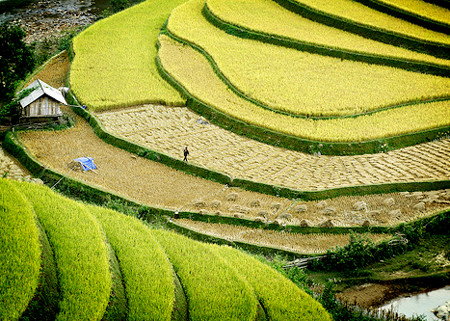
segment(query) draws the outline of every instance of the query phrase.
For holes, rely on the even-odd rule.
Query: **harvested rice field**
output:
[[[41,181],[32,177],[26,168],[23,167],[15,158],[10,155],[2,148],[0,143],[0,177],[4,177],[15,180],[24,181],[30,181],[41,182]]]
[[[46,166],[59,172],[90,184],[110,191],[141,203],[157,206],[162,208],[177,209],[197,198],[207,195],[216,193],[223,189],[222,185],[196,177],[190,176],[154,162],[141,158],[105,143],[98,138],[87,123],[80,118],[76,117],[76,126],[70,129],[59,131],[34,131],[22,132],[18,134],[20,140],[37,160]],[[68,164],[74,159],[83,156],[93,157],[98,169],[96,173],[90,172],[70,171]]]
[[[47,62],[38,73],[34,75],[29,79],[28,79],[23,87],[26,87],[32,83],[39,78],[41,80],[53,87],[58,88],[64,86],[66,81],[66,77],[70,67],[69,59],[67,51],[63,51],[52,59]]]
[[[185,145],[189,146],[190,152],[189,159],[192,163],[239,178],[306,191],[310,191],[351,186],[406,182],[437,181],[450,179],[450,139],[444,139],[384,153],[350,156],[327,156],[311,155],[276,147],[245,138],[211,124],[196,114],[183,107],[168,107],[153,105],[144,105],[138,107],[96,114],[106,129],[113,134],[175,158],[182,158],[182,150]]]
[[[223,224],[209,223],[194,221],[186,219],[180,219],[173,222],[178,225],[200,233],[234,242],[243,242],[255,245],[262,246],[271,247],[297,253],[310,255],[315,254],[321,254],[334,247],[343,246],[348,245],[351,236],[347,234],[302,234],[279,231],[257,229],[240,226],[235,226]],[[391,235],[370,233],[366,235],[375,243],[388,239]]]
[[[98,138],[87,123],[74,115],[77,124],[72,128],[60,131],[31,131],[18,133],[19,139],[33,156],[44,165],[66,175],[147,205],[181,211],[190,211],[206,214],[229,216],[292,225],[317,226],[329,226],[391,225],[410,221],[422,216],[431,214],[448,206],[448,191],[440,191],[437,197],[426,194],[420,199],[402,194],[375,196],[356,196],[336,198],[328,201],[299,203],[293,200],[232,188],[207,180],[185,174],[158,163],[139,157],[105,143]],[[96,172],[71,171],[68,165],[72,160],[82,156],[93,157],[98,168]],[[360,209],[354,207],[357,202],[367,203]],[[382,207],[383,202],[391,205]],[[391,197],[395,201],[386,201]]]
[[[393,226],[428,216],[445,209],[450,209],[450,190],[423,192],[379,194],[373,195],[337,197],[332,199],[305,202],[271,197],[266,195],[260,195],[235,188],[228,188],[215,195],[198,199],[183,208],[184,211],[198,212],[211,215],[234,217],[253,220],[266,223],[275,223],[281,225],[294,225],[306,227],[344,227],[367,226]]]

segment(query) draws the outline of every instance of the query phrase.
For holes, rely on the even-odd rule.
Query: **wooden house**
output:
[[[60,91],[50,86],[39,79],[38,79],[22,91],[30,91],[28,95],[19,101],[22,109],[21,117],[21,121],[37,121],[51,119],[57,119],[63,115],[60,108],[61,104],[68,105],[64,97]]]

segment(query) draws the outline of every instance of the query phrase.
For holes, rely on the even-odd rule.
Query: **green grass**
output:
[[[172,232],[154,230],[153,234],[168,255],[183,286],[188,299],[189,316],[191,321],[202,320],[218,320],[255,321],[258,303],[255,295],[248,283],[221,258],[213,253],[208,246]]]
[[[392,279],[393,275],[411,277],[421,277],[429,274],[450,273],[450,239],[448,236],[440,235],[434,235],[422,241],[412,250],[404,254],[396,256],[372,265],[366,269],[372,272],[372,277],[389,280]]]
[[[38,285],[40,266],[40,256],[41,252],[39,242],[39,235],[34,212],[32,207],[29,203],[14,186],[11,182],[5,179],[0,179],[0,296],[0,320],[15,320],[19,318],[25,310],[33,296]]]
[[[278,272],[254,258],[232,248],[225,246],[214,246],[215,253],[222,257],[242,275],[249,283],[253,288],[256,294],[268,316],[269,320],[277,320],[281,321],[286,320],[301,320],[306,321],[311,320],[332,321],[331,317],[320,304],[298,287]]]
[[[20,186],[21,193],[26,196],[33,205],[38,218],[47,234],[54,251],[56,261],[61,293],[57,320],[98,320],[102,318],[109,300],[111,289],[111,274],[109,270],[109,257],[101,228],[97,221],[78,203],[56,194],[47,187],[23,182]]]
[[[122,273],[128,302],[128,320],[171,320],[171,315],[175,298],[174,281],[172,275],[173,271],[169,261],[162,248],[154,238],[150,230],[141,222],[136,219],[111,210],[88,205],[87,209],[99,220],[118,259]]]

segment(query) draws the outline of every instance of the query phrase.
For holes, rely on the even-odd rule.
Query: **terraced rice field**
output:
[[[206,5],[209,11],[218,18],[228,23],[258,32],[263,32],[270,35],[281,36],[291,39],[321,46],[327,46],[336,49],[343,49],[370,54],[374,54],[399,58],[403,58],[422,61],[444,65],[450,65],[449,61],[402,48],[368,39],[358,35],[335,28],[330,27],[308,19],[294,13],[282,7],[274,1],[266,0],[251,1],[239,0],[230,1],[220,0],[207,0]],[[422,5],[436,7],[423,1],[416,1]],[[437,11],[441,11],[446,9],[437,7]],[[408,6],[413,2],[408,1]]]
[[[229,132],[211,124],[202,122],[202,118],[185,108],[167,108],[162,106],[146,105],[125,110],[103,113],[97,115],[108,131],[116,135],[176,158],[182,158],[182,149],[187,144],[190,149],[190,162],[227,174],[235,178],[242,178],[259,182],[302,190],[311,191],[349,186],[356,186],[402,182],[445,180],[450,179],[450,140],[446,139],[405,148],[385,153],[350,156],[321,156],[305,154],[260,143]]]
[[[79,100],[93,109],[99,109],[103,110],[148,102],[157,102],[172,105],[183,105],[185,101],[176,90],[160,77],[154,63],[156,52],[155,43],[161,27],[173,8],[186,1],[184,0],[157,0],[155,1],[146,1],[126,10],[102,20],[92,26],[75,38],[73,43],[75,54],[75,58],[71,68],[70,83]],[[107,53],[104,48],[108,48]]]
[[[168,21],[167,29],[181,39],[199,46],[205,50],[217,64],[218,68],[233,85],[251,98],[277,110],[281,110],[296,114],[319,116],[342,115],[351,115],[379,109],[379,108],[425,97],[449,96],[450,79],[446,78],[406,71],[401,69],[350,61],[302,52],[297,50],[246,39],[242,39],[228,34],[209,23],[201,13],[206,0],[191,0],[173,10]],[[165,68],[171,75],[177,68],[171,65],[165,57],[165,50],[159,54]],[[185,78],[180,82],[191,88],[189,78]],[[202,98],[205,94],[196,93],[195,96]],[[188,67],[190,54],[185,57]]]
[[[297,0],[293,0],[298,3],[304,4],[317,10],[359,23],[394,32],[401,33],[411,37],[414,37],[428,41],[432,41],[446,44],[450,44],[450,37],[447,35],[429,30],[416,25],[369,8],[355,1],[347,0],[339,0],[331,2],[324,0],[315,0],[311,1]]]
[[[30,174],[15,158],[10,156],[0,145],[0,177],[4,177],[9,178],[16,180],[24,180],[29,181],[34,180]]]
[[[161,44],[158,54],[162,65],[171,77],[194,97],[221,112],[245,123],[296,137],[315,141],[338,142],[356,142],[394,136],[448,126],[450,118],[450,110],[446,101],[407,105],[400,108],[393,108],[382,110],[373,114],[363,114],[354,118],[336,118],[315,120],[311,118],[296,118],[269,110],[238,96],[216,75],[215,71],[206,57],[197,51],[190,47],[174,41],[166,36],[162,36],[158,39]],[[266,84],[265,91],[271,88]],[[336,59],[337,64],[339,59],[326,57],[329,59]]]
[[[110,210],[82,204],[58,195],[47,187],[26,183],[15,183],[0,178],[0,187],[7,192],[0,200],[6,219],[0,221],[0,227],[14,237],[3,239],[0,260],[2,271],[0,279],[2,306],[0,316],[5,320],[12,320],[24,316],[35,319],[33,309],[42,307],[41,298],[52,294],[46,290],[35,296],[39,274],[39,267],[45,268],[44,262],[40,260],[38,233],[38,222],[42,223],[43,233],[47,235],[54,253],[53,267],[58,271],[58,307],[54,311],[57,320],[117,320],[113,315],[135,320],[207,320],[251,321],[266,320],[266,314],[273,320],[283,320],[286,315],[302,315],[304,320],[317,320],[330,321],[331,317],[319,303],[279,273],[253,258],[234,249],[197,242],[171,232],[151,229],[141,221]],[[113,310],[119,307],[110,304],[117,298],[113,282],[125,284],[125,298],[119,312]],[[24,224],[16,224],[19,204],[24,214]],[[252,265],[259,271],[256,275],[244,271]],[[265,288],[258,284],[261,277],[271,285]],[[114,274],[116,269],[120,269],[122,273]]]
[[[446,203],[426,202],[425,207],[417,210],[405,210],[409,207],[421,202],[413,197],[410,203],[388,207],[380,207],[384,199],[368,205],[366,209],[356,215],[353,211],[353,203],[368,197],[349,198],[348,202],[340,198],[330,201],[327,206],[320,208],[313,202],[307,205],[308,211],[295,210],[297,203],[291,200],[232,188],[200,178],[187,175],[160,164],[138,157],[102,142],[92,131],[84,120],[78,119],[75,128],[57,132],[24,132],[19,135],[22,142],[36,159],[52,169],[77,179],[116,193],[144,204],[181,211],[189,210],[200,213],[231,216],[254,219],[258,217],[266,221],[274,221],[280,214],[287,213],[286,217],[280,217],[283,224],[301,224],[304,219],[308,225],[317,226],[330,219],[338,226],[361,226],[367,219],[371,225],[394,224],[411,220],[420,217],[425,209],[434,212],[446,206]],[[68,165],[71,160],[81,156],[93,157],[99,169],[97,173],[89,172],[70,171]],[[404,204],[399,198],[396,204]],[[195,158],[195,148],[191,155]],[[332,206],[334,210],[325,209]],[[255,162],[255,168],[260,166]],[[82,136],[83,140],[78,139]]]
[[[278,231],[248,228],[248,227],[209,223],[202,222],[185,219],[180,219],[175,221],[176,224],[194,231],[204,234],[234,242],[242,242],[262,246],[271,247],[297,253],[310,255],[321,254],[334,247],[342,247],[349,244],[350,236],[345,234],[304,234],[292,233],[284,231]],[[372,241],[376,243],[390,238],[390,235],[376,234],[371,233],[367,235]]]
[[[403,1],[399,0],[378,0],[379,2],[392,7],[407,11],[420,16],[446,24],[450,24],[450,10],[446,8],[435,5],[424,1],[416,0],[412,0],[408,1],[407,6]]]
[[[274,1],[266,0],[252,1],[236,0],[232,1],[218,0],[206,0],[206,6],[211,13],[216,17],[228,23],[251,30],[276,36],[280,36],[299,41],[337,49],[343,49],[370,54],[374,54],[399,58],[403,58],[439,64],[448,66],[450,63],[447,59],[440,59],[435,57],[365,38],[349,32],[327,26],[311,20],[302,17],[282,7]],[[424,4],[427,2],[419,1]]]

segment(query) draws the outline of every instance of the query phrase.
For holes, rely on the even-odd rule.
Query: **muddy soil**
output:
[[[350,287],[337,294],[337,298],[342,301],[368,309],[377,308],[396,298],[409,296],[428,292],[440,288],[444,285],[441,280],[424,279],[414,280],[408,279],[410,280],[398,280],[382,283],[367,283]]]

